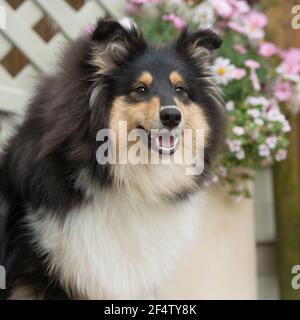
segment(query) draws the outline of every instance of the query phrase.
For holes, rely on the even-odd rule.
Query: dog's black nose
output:
[[[179,125],[181,121],[181,117],[182,118],[180,110],[174,107],[166,107],[168,108],[163,108],[160,113],[160,119],[164,126],[168,127],[169,128],[173,128]]]

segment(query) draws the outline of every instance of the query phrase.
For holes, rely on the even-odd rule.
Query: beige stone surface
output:
[[[183,255],[179,266],[176,272],[164,287],[158,294],[159,299],[257,299],[256,256],[254,222],[254,206],[252,200],[243,200],[239,202],[233,201],[222,187],[217,185],[209,188],[206,197],[205,209],[198,213],[202,216],[198,228],[198,234],[197,238],[187,249]]]

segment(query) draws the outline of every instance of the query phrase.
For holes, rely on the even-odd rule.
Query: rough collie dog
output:
[[[220,37],[211,30],[202,30],[195,32],[184,30],[175,42],[166,46],[149,45],[135,27],[126,30],[117,22],[109,20],[100,20],[91,35],[82,37],[70,46],[64,55],[58,71],[42,79],[30,104],[25,118],[8,144],[2,157],[1,174],[1,212],[5,219],[5,233],[2,245],[2,261],[7,273],[6,289],[8,299],[131,299],[154,298],[157,291],[174,269],[186,242],[193,237],[200,210],[198,195],[207,177],[224,135],[224,114],[219,92],[210,73],[210,63],[213,50],[221,46]],[[204,130],[203,142],[198,150],[204,151],[204,171],[200,174],[186,174],[186,163],[155,164],[147,163],[100,163],[107,152],[102,153],[98,151],[110,138],[100,141],[97,137],[100,129],[111,129],[115,136],[112,145],[121,137],[120,122],[126,122],[127,132],[137,129],[147,134],[148,143],[142,145],[150,154],[158,154],[160,160],[166,156],[173,157],[179,152],[180,133],[185,129]],[[164,140],[159,134],[153,138],[152,129],[178,132]],[[189,146],[195,151],[199,143],[193,139]],[[129,140],[128,147],[134,144]],[[115,153],[121,152],[118,146]]]

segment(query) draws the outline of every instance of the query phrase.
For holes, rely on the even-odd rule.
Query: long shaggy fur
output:
[[[101,20],[91,37],[81,37],[67,49],[56,73],[42,78],[30,104],[24,121],[8,144],[2,156],[0,180],[1,190],[0,207],[2,219],[1,260],[7,271],[7,297],[13,299],[90,299],[113,298],[153,298],[157,289],[174,269],[184,245],[192,236],[199,212],[198,194],[221,144],[224,128],[223,109],[219,93],[212,79],[209,68],[212,51],[221,45],[221,39],[210,30],[195,33],[185,30],[174,43],[164,47],[149,46],[136,29],[126,30],[116,22]],[[126,87],[140,71],[152,69],[154,75],[176,68],[186,80],[191,101],[200,107],[210,132],[205,149],[205,172],[200,176],[185,177],[183,167],[171,165],[167,168],[148,165],[126,166],[99,165],[96,160],[96,152],[101,142],[96,142],[97,131],[110,127],[112,108],[117,97],[126,96]],[[125,98],[129,106],[133,104],[132,98]]]

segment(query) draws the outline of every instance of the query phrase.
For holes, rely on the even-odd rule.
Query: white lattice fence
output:
[[[78,10],[74,9],[72,5],[72,0],[38,0],[8,1],[0,0],[0,6],[4,8],[6,15],[6,29],[0,29],[0,111],[18,113],[22,111],[25,105],[33,85],[34,79],[40,71],[50,71],[54,68],[56,57],[65,43],[77,37],[89,25],[95,22],[97,18],[107,16],[119,17],[122,13],[122,8],[123,0],[84,0]],[[24,66],[15,74],[11,74],[5,66],[5,60],[13,50],[16,50],[24,56]],[[44,18],[55,27],[55,33],[45,40],[41,36],[35,29]],[[12,2],[17,3],[14,9],[11,5]],[[73,5],[79,1],[74,0]]]

